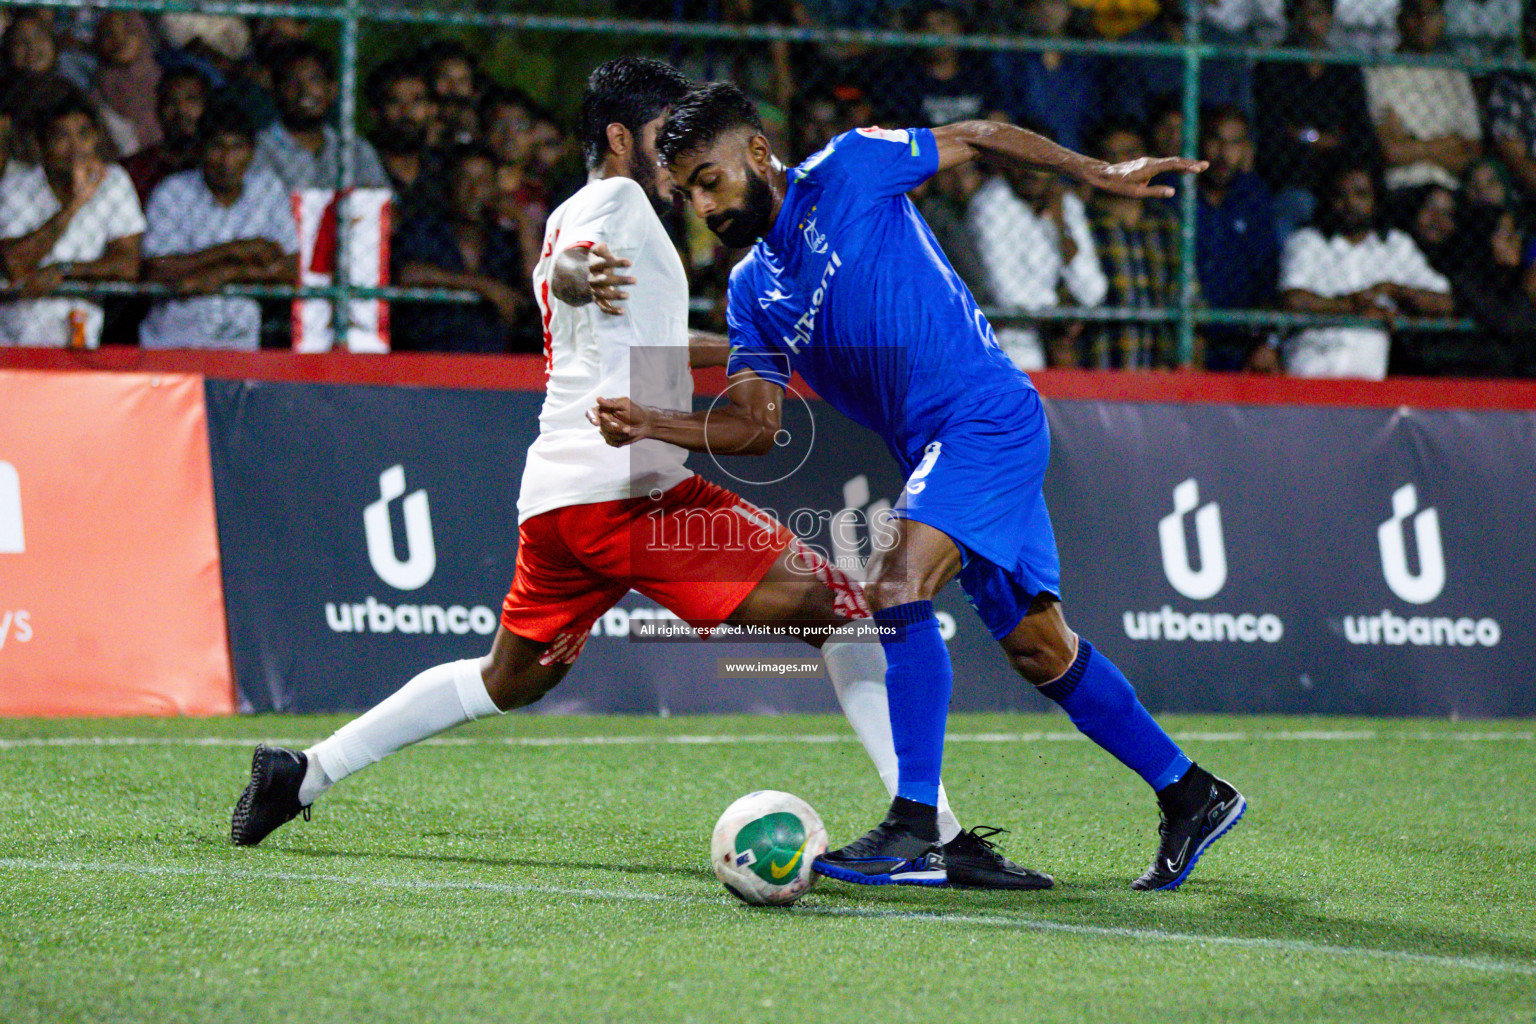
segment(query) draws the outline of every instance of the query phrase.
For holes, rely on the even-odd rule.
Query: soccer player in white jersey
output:
[[[878,643],[822,642],[826,632],[871,615],[859,587],[761,510],[688,470],[685,449],[655,440],[613,449],[588,415],[600,395],[641,395],[649,406],[687,416],[692,407],[691,365],[724,365],[724,339],[690,334],[685,271],[656,211],[669,203],[671,188],[656,158],[655,136],[669,108],[692,88],[685,76],[657,61],[626,56],[595,69],[583,99],[581,133],[590,175],[587,185],[550,215],[533,283],[543,323],[548,382],[538,437],[528,452],[519,501],[519,543],[515,575],[490,654],[427,669],[382,703],[305,752],[258,745],[249,782],[232,815],[232,840],[253,846],[342,779],[404,747],[467,721],[532,703],[557,684],[577,658],[596,619],[634,588],[704,632],[723,624],[801,624],[820,646],[841,704],[888,790],[897,784],[897,765],[884,686],[885,657]],[[962,830],[941,794],[942,860],[920,884],[1012,889],[1048,888],[1052,878],[1009,862],[988,839],[999,830]],[[772,447],[774,430],[766,430],[747,446],[757,452]],[[732,404],[749,400],[731,388]]]

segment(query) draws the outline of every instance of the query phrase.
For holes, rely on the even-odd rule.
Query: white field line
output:
[[[837,744],[858,742],[853,734],[823,733],[815,734],[702,734],[473,738],[439,737],[423,740],[420,746],[481,747],[677,746],[789,744]],[[1397,732],[1372,730],[1177,732],[1172,737],[1179,742],[1424,742],[1536,742],[1536,731]],[[0,739],[0,751],[27,748],[68,747],[249,747],[260,739],[285,746],[306,747],[319,738],[217,737],[62,736]],[[1081,741],[1085,738],[1078,732],[1016,732],[1008,733],[949,733],[947,743],[1002,744]]]
[[[905,921],[945,925],[973,925],[1062,934],[1204,946],[1212,945],[1330,957],[1356,957],[1433,967],[1536,977],[1536,966],[1481,958],[1456,957],[1397,950],[1315,943],[1299,940],[1191,933],[1149,929],[1079,925],[1014,915],[933,912],[801,904],[791,914]],[[699,895],[449,880],[399,879],[283,871],[4,858],[0,860],[0,871],[58,873],[90,873],[163,877],[203,877],[238,883],[277,881],[416,891],[474,891],[507,894],[571,897],[604,901],[690,903],[698,905],[719,904],[724,899]]]

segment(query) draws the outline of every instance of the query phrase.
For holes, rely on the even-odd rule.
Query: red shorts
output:
[[[782,551],[796,538],[772,517],[730,492],[696,475],[654,498],[645,497],[563,507],[534,516],[521,524],[514,582],[503,604],[502,625],[512,634],[552,646],[542,660],[548,663],[574,661],[596,620],[632,588],[657,602],[696,628],[712,629],[727,619],[767,573]]]

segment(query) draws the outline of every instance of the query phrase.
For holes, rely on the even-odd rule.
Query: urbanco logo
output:
[[[19,475],[12,463],[0,461],[0,553],[25,553],[25,545]]]
[[[1385,582],[1397,597],[1410,604],[1426,604],[1439,597],[1447,578],[1437,511],[1433,506],[1419,511],[1416,490],[1414,484],[1405,484],[1396,490],[1392,497],[1392,516],[1380,525],[1377,532]],[[1410,571],[1407,555],[1407,523],[1411,515],[1419,569],[1416,574]]]
[[[1173,489],[1174,511],[1160,520],[1158,530],[1163,568],[1170,585],[1181,595],[1192,600],[1206,600],[1219,593],[1226,581],[1227,567],[1219,506],[1213,501],[1200,508],[1199,484],[1194,478],[1188,478]],[[1193,511],[1200,567],[1197,571],[1191,567],[1187,548],[1184,517]]]
[[[1215,501],[1201,506],[1198,480],[1190,477],[1172,488],[1173,511],[1159,520],[1158,529],[1162,566],[1168,582],[1181,596],[1194,601],[1205,601],[1218,595],[1227,581],[1227,564],[1220,508]],[[1206,611],[1184,612],[1165,604],[1157,611],[1126,611],[1122,617],[1127,638],[1137,641],[1279,643],[1285,635],[1284,623],[1277,614],[1245,611]],[[1200,569],[1191,566],[1184,521],[1192,513]]]
[[[373,569],[382,581],[399,590],[414,590],[426,585],[437,567],[427,491],[418,490],[406,497],[403,503],[407,556],[403,562],[397,557],[389,512],[389,504],[406,493],[405,474],[402,465],[394,465],[380,474],[380,498],[366,507],[363,514],[368,554]]]
[[[1437,511],[1434,507],[1420,509],[1416,486],[1406,483],[1392,492],[1392,517],[1379,525],[1377,532],[1384,580],[1395,596],[1412,605],[1426,605],[1441,596],[1446,580],[1446,567]],[[1344,637],[1352,645],[1459,647],[1496,647],[1502,639],[1502,627],[1497,619],[1473,614],[1400,617],[1384,607],[1378,615],[1344,615],[1342,622]],[[1418,566],[1416,574],[1409,567],[1407,530],[1411,521]]]

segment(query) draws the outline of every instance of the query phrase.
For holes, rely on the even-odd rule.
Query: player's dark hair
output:
[[[180,65],[166,70],[161,76],[156,86],[157,103],[163,103],[169,92],[170,86],[179,82],[196,82],[202,89],[205,97],[213,92],[209,79],[198,69],[190,65]]]
[[[218,136],[228,134],[239,135],[253,144],[257,133],[249,112],[232,97],[218,96],[209,103],[198,122],[197,135],[199,148],[205,147]]]
[[[417,80],[429,87],[426,73],[419,65],[404,58],[397,57],[386,61],[371,71],[365,80],[364,93],[368,106],[375,111],[381,110],[389,101],[389,93],[393,86],[400,81]]]
[[[611,60],[597,67],[588,78],[581,105],[578,135],[587,167],[595,167],[608,150],[607,125],[614,123],[621,124],[633,134],[638,134],[642,127],[682,100],[694,83],[670,65],[650,58],[627,56]]]
[[[267,56],[266,61],[275,83],[284,80],[301,62],[312,61],[319,67],[327,79],[334,81],[336,74],[334,55],[328,49],[308,40],[293,40],[273,48]]]
[[[760,134],[764,131],[762,122],[755,106],[742,90],[729,82],[715,82],[694,90],[676,104],[658,135],[657,148],[662,159],[670,163],[680,154],[707,148],[724,133],[745,126]]]

